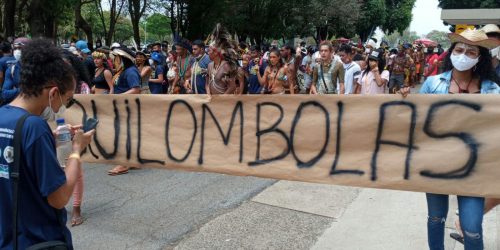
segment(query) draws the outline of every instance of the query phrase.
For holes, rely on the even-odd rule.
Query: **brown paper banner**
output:
[[[130,95],[81,95],[74,97],[80,102],[65,113],[70,124],[81,124],[86,115],[100,120],[94,139],[84,155],[84,160],[88,162],[218,173],[341,185],[476,196],[500,197],[500,95],[414,95],[404,99],[396,95],[360,96],[237,96],[215,96],[210,99],[206,96]]]

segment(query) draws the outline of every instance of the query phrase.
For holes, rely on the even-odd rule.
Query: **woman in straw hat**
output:
[[[488,38],[495,39],[500,42],[500,30],[496,24],[489,24],[480,29],[485,32]],[[493,68],[496,72],[497,76],[497,84],[500,74],[500,68],[498,64],[498,53],[497,51],[500,46],[495,47],[497,48],[491,50]],[[500,199],[494,198],[486,198],[485,201],[484,214],[485,214],[500,204]],[[460,224],[460,220],[455,220],[455,226],[458,232],[459,233],[453,233],[449,236],[463,243],[463,233]]]
[[[450,39],[452,44],[445,59],[445,72],[439,75],[429,77],[424,83],[420,91],[421,94],[467,94],[474,93],[479,94],[500,93],[500,87],[493,81],[495,78],[491,64],[491,56],[488,49],[498,46],[498,41],[493,39],[489,39],[483,31],[477,30],[467,30],[459,34],[450,34]],[[475,249],[484,249],[482,231],[483,211],[485,207],[485,199],[482,197],[468,197],[459,195],[458,198],[460,225],[464,233],[463,242],[466,250]],[[445,222],[448,211],[448,195],[436,194],[427,193],[428,217],[427,227],[428,231],[428,243],[430,249],[444,249],[444,240]],[[448,172],[450,173],[437,174],[429,173],[428,177],[435,178],[450,178],[457,177],[460,173]],[[409,89],[405,89],[401,91],[404,96],[409,93]]]
[[[115,70],[115,74],[113,77],[114,88],[113,89],[113,94],[141,94],[141,77],[138,69],[135,64],[135,58],[136,56],[134,52],[123,46],[119,47],[114,47],[110,55],[112,57]],[[130,167],[119,165],[107,172],[110,176],[125,174],[129,172]]]

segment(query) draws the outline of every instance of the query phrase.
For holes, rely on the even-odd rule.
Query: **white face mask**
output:
[[[371,49],[370,48],[366,48],[365,51],[366,54],[370,54],[371,53]]]
[[[149,59],[149,63],[151,66],[154,65],[154,60],[153,59]]]
[[[61,106],[56,114],[51,105],[51,98],[49,94],[49,106],[45,108],[41,115],[40,115],[42,119],[43,119],[46,121],[55,121],[57,117],[58,118],[62,117],[62,116],[66,109],[65,105],[63,104],[61,96],[59,95],[61,103]]]
[[[16,60],[19,61],[21,58],[22,53],[20,49],[16,49],[15,51],[14,49],[13,55]]]
[[[466,71],[470,69],[475,66],[478,62],[479,61],[479,57],[475,59],[473,59],[469,57],[464,54],[456,55],[452,53],[450,57],[452,63],[455,69],[456,69],[459,71]]]
[[[491,56],[494,58],[496,58],[500,60],[500,46],[499,46],[495,48],[491,50],[490,49]]]

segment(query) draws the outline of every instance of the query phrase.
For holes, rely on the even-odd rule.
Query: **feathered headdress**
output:
[[[217,50],[229,64],[231,66],[231,70],[230,75],[236,75],[238,67],[238,54],[237,52],[238,48],[238,44],[232,38],[231,34],[218,22],[215,27],[211,34],[208,38],[206,42],[209,46]]]

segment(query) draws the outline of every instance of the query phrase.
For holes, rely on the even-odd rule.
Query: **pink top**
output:
[[[371,71],[367,73],[363,72],[362,75],[361,81],[359,83],[361,86],[361,94],[367,95],[380,94],[384,94],[385,90],[386,84],[379,86],[377,84],[374,75],[375,74]],[[381,78],[386,80],[388,83],[390,74],[388,70],[384,70],[380,75]]]

